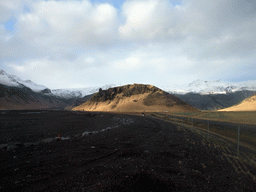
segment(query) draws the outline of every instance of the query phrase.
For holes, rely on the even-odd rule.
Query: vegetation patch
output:
[[[161,95],[158,93],[152,93],[148,95],[146,99],[145,99],[143,103],[145,104],[143,105],[149,106],[156,105],[156,98]]]
[[[132,84],[134,85],[129,85],[118,87],[111,88],[107,90],[103,90],[100,88],[98,93],[96,93],[92,96],[91,101],[97,101],[95,102],[101,101],[103,102],[107,100],[112,100],[116,98],[117,98],[117,94],[123,93],[123,97],[129,97],[133,95],[135,95],[147,93],[154,93],[158,91],[162,91],[158,88],[153,86],[148,85],[136,84]],[[134,102],[136,102],[135,100]]]
[[[185,116],[191,118],[205,119],[221,121],[232,123],[245,124],[252,125],[256,125],[256,111],[250,111],[232,112],[216,112],[208,111],[204,111],[202,112],[192,112],[176,113],[172,114],[174,115],[181,116]]]

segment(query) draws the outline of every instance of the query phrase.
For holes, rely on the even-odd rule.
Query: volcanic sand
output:
[[[235,169],[227,159],[223,158],[223,152],[202,137],[198,136],[192,129],[188,129],[160,120],[147,117],[105,113],[91,113],[56,111],[50,111],[42,113],[16,112],[5,113],[0,115],[1,123],[1,144],[7,142],[11,145],[19,141],[17,148],[2,147],[0,151],[1,160],[0,165],[0,190],[5,191],[144,191],[148,188],[152,191],[253,191],[256,187],[255,182],[247,175]],[[69,139],[36,144],[28,146],[22,145],[27,142],[36,142],[40,140],[55,137],[59,134],[65,137],[69,136]],[[255,173],[255,168],[251,167],[250,171]],[[92,134],[82,134],[86,131]]]

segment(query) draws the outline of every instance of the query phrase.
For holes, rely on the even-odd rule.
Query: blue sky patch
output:
[[[13,31],[14,30],[14,26],[15,22],[12,20],[10,20],[5,23],[5,28],[9,31]]]
[[[125,1],[126,0],[91,0],[92,3],[108,3],[112,5],[118,9],[120,9]],[[170,3],[174,5],[181,5],[181,0],[169,0]]]
[[[123,3],[124,3],[125,0],[91,0],[92,3],[108,3],[112,5],[118,9],[120,9],[121,8]]]

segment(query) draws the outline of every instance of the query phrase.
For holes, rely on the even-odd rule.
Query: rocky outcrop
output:
[[[123,95],[121,96],[125,97],[129,97],[133,95],[135,95],[147,93],[154,93],[157,91],[161,91],[160,89],[151,85],[135,84],[131,85],[129,85],[118,87],[110,88],[107,90],[103,90],[100,88],[98,93],[95,93],[90,100],[91,101],[97,101],[97,102],[101,101],[112,100],[116,98],[116,95],[122,93]]]
[[[73,110],[98,111],[105,111],[128,112],[159,112],[163,111],[166,112],[170,111],[174,112],[194,111],[198,111],[196,108],[192,107],[172,94],[165,92],[160,89],[156,87],[151,85],[137,84],[133,84],[131,85],[127,85],[118,87],[110,88],[106,90],[99,89],[99,92],[94,94],[91,99],[84,103],[72,109]]]

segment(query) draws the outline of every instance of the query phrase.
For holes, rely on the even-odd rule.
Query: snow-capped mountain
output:
[[[219,80],[212,81],[208,81],[196,80],[189,84],[190,85],[185,85],[178,88],[176,87],[163,87],[163,90],[176,94],[196,93],[204,95],[205,94],[223,94],[246,90],[251,91],[256,91],[256,80],[246,81],[233,83],[221,81]]]
[[[246,81],[237,83],[233,83],[225,82],[219,80],[213,81],[205,81],[197,80],[187,85],[176,88],[172,88],[168,87],[162,89],[173,94],[182,100],[195,107],[201,110],[215,110],[224,108],[229,107],[238,103],[250,96],[255,94],[256,88],[256,81]]]
[[[99,86],[83,88],[76,88],[58,89],[54,89],[50,90],[45,86],[36,84],[30,80],[23,80],[18,77],[14,75],[10,75],[3,70],[0,70],[0,84],[12,87],[16,87],[20,88],[27,87],[31,89],[32,91],[37,92],[42,92],[46,95],[52,96],[56,96],[60,98],[65,99],[81,98],[87,95],[90,95],[94,93],[98,92],[99,88],[106,89],[111,88],[109,87],[119,86],[115,84],[108,84],[104,86],[100,87]]]
[[[55,89],[51,90],[52,94],[54,94],[56,96],[67,99],[74,98],[79,98],[84,97],[84,96],[93,94],[99,91],[100,88],[104,89],[102,90],[108,89],[112,87],[119,86],[115,84],[108,84],[106,85],[101,87],[97,86],[93,87],[81,88],[60,89]]]
[[[72,103],[66,100],[55,97],[54,95],[48,94],[50,91],[46,86],[38,85],[29,80],[25,81],[13,75],[9,75],[4,71],[0,69],[0,110],[15,110],[19,109],[23,110],[28,109],[64,109],[68,106],[72,106]]]
[[[59,108],[64,108],[68,107],[71,108],[79,105],[87,101],[94,93],[98,92],[100,88],[104,90],[114,87],[121,86],[116,84],[110,84],[103,86],[97,86],[84,88],[60,89],[49,90],[46,86],[36,84],[30,80],[23,80],[16,76],[7,74],[4,70],[0,70],[0,96],[2,100],[0,102],[0,109],[16,109]],[[220,81],[221,80],[211,81],[205,81],[197,80],[187,85],[178,85],[175,87],[158,87],[165,91],[175,95],[192,106],[204,110],[214,110],[228,107],[238,103],[250,96],[255,94],[256,90],[256,80],[233,83]]]
[[[30,80],[25,80],[25,81],[14,75],[10,75],[5,72],[4,70],[0,70],[0,84],[6,85],[12,87],[20,87],[20,88],[24,87],[24,86],[29,88],[35,92],[39,92],[45,89],[47,89],[48,88],[42,85],[38,85],[36,84]]]
[[[180,85],[172,87],[168,86],[162,87],[158,87],[165,91],[173,94],[177,94],[196,93],[203,95],[218,94],[223,94],[246,90],[249,91],[256,91],[256,80],[246,81],[233,83],[221,81],[222,80],[208,81],[197,80],[187,85]],[[108,84],[104,86],[97,86],[84,88],[58,89],[54,89],[50,90],[45,86],[36,84],[30,80],[23,80],[16,76],[7,74],[4,70],[0,70],[0,84],[1,84],[13,87],[27,87],[31,89],[35,92],[42,92],[47,95],[52,96],[56,96],[60,98],[66,99],[79,98],[96,93],[101,88],[104,90],[108,89],[112,87],[121,86],[121,84]]]

